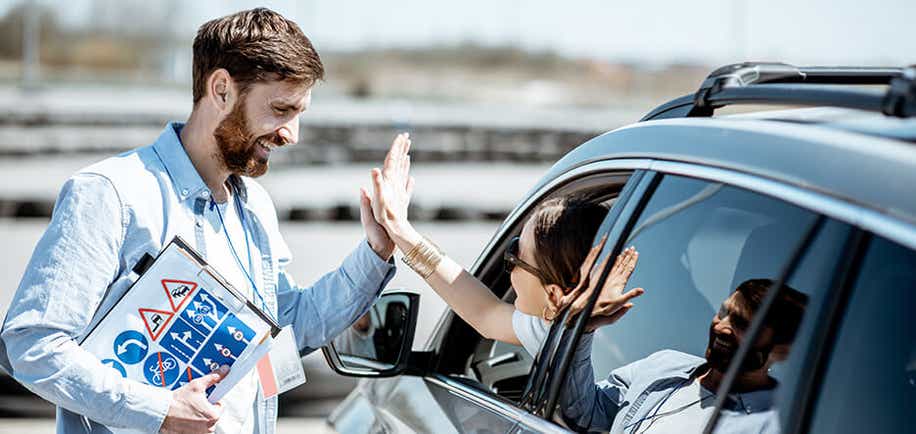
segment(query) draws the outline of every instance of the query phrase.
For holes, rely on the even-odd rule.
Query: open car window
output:
[[[449,329],[439,347],[441,352],[439,371],[514,402],[518,403],[526,385],[535,360],[524,348],[484,338],[452,312]],[[509,239],[519,234],[528,215],[540,202],[562,195],[572,194],[583,195],[603,204],[612,204],[627,180],[630,172],[593,174],[560,187],[532,204],[527,212],[512,222],[508,222],[502,235],[503,242],[487,253],[487,258],[476,274],[487,286],[505,302],[514,303],[515,293],[504,270],[503,251]]]

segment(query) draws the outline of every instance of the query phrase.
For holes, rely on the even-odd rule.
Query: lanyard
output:
[[[679,383],[678,386],[668,393],[662,401],[658,403],[654,410],[653,414],[644,417],[623,427],[623,429],[634,427],[630,432],[631,434],[635,434],[639,429],[643,421],[652,420],[654,425],[654,420],[658,415],[659,412],[669,398],[689,382],[692,381],[692,374],[690,378],[686,379]]]
[[[269,313],[266,303],[259,291],[252,276],[253,270],[253,264],[251,254],[250,244],[246,221],[242,207],[237,195],[233,195],[233,198],[237,214],[239,218],[242,229],[245,235],[245,242],[247,253],[248,265],[247,269],[243,264],[227,230],[220,208],[211,197],[211,210],[215,208],[219,217],[225,237],[232,253],[239,267],[248,280],[254,293],[260,301],[262,310]]]

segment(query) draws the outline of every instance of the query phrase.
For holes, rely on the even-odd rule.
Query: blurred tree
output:
[[[28,8],[33,7],[39,8],[40,41],[53,39],[59,34],[57,18],[49,7],[40,3],[23,2],[9,9],[6,15],[0,18],[0,59],[19,60],[23,57],[23,39],[25,19],[28,12]]]

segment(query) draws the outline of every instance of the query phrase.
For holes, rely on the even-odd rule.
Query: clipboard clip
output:
[[[154,257],[148,253],[144,253],[144,254],[140,259],[134,266],[131,270],[138,276],[142,276],[152,265],[155,261]]]

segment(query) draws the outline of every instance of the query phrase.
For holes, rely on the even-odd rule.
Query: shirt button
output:
[[[189,191],[186,189],[182,189],[181,192],[182,196],[185,197],[189,194]]]
[[[205,191],[207,190],[203,191],[202,191],[200,195],[203,198],[208,198],[210,194],[209,191]]]
[[[198,220],[197,222],[196,220],[196,226],[198,227],[202,227],[203,225],[202,221]]]

